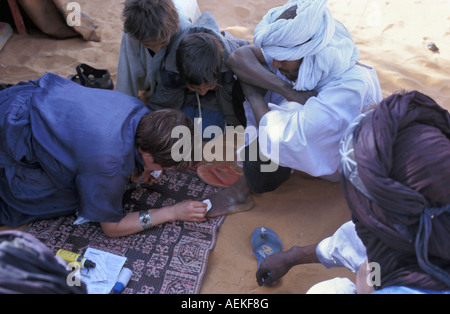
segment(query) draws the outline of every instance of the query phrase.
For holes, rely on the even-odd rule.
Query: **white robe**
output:
[[[363,65],[353,65],[341,77],[330,82],[319,89],[317,97],[312,97],[303,105],[293,102],[288,102],[281,96],[269,91],[265,102],[269,104],[270,111],[264,115],[259,124],[260,147],[262,154],[270,158],[277,164],[307,173],[312,176],[319,177],[333,181],[338,181],[341,168],[339,149],[339,143],[345,131],[352,121],[367,107],[378,103],[383,99],[378,79],[374,69]],[[247,120],[247,128],[257,128],[250,104],[246,101],[245,105]],[[279,71],[272,66],[272,59],[265,54],[266,61],[270,70],[285,80],[287,80]],[[269,145],[260,145],[266,141]],[[263,142],[260,137],[264,137]]]

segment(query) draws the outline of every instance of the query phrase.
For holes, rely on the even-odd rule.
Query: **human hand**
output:
[[[367,280],[369,277],[371,273],[371,268],[368,267],[368,259],[366,258],[365,262],[361,265],[357,273],[356,278],[356,288],[357,294],[369,294],[375,291],[373,284],[372,286],[368,285]]]
[[[172,207],[174,220],[185,221],[198,222],[202,222],[206,220],[205,216],[207,208],[207,204],[200,201],[187,200],[176,204]]]
[[[317,92],[313,90],[309,91],[297,91],[291,88],[284,95],[287,101],[296,102],[301,104],[304,105],[309,98],[317,96]]]
[[[292,266],[291,265],[288,254],[285,252],[278,252],[274,254],[267,257],[260,266],[256,273],[256,276],[259,287],[263,285],[270,287],[276,283],[289,271]]]

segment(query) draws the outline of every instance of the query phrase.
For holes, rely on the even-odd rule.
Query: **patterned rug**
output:
[[[224,221],[225,217],[210,219],[203,223],[181,222],[167,223],[130,236],[118,238],[109,238],[102,232],[98,223],[86,223],[82,225],[74,225],[75,216],[54,219],[34,222],[26,231],[32,234],[50,248],[55,254],[60,248],[79,253],[84,253],[89,247],[128,257],[124,267],[130,268],[133,272],[132,278],[122,293],[129,294],[194,294],[199,293],[208,262],[209,254],[216,244],[218,230]],[[186,199],[201,199],[216,192],[217,188],[208,185],[199,180],[194,169],[187,172],[178,172],[174,170],[165,170],[159,181],[150,187],[144,186],[138,188],[133,184],[128,185],[123,199],[124,207],[127,212],[169,206]]]

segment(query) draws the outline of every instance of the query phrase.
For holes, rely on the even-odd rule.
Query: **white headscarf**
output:
[[[263,18],[256,28],[254,34],[254,42],[256,46],[262,49],[264,53],[279,61],[289,61],[303,59],[297,81],[293,88],[297,90],[316,90],[344,72],[359,60],[359,51],[355,46],[351,35],[341,23],[333,18],[331,12],[326,6],[326,0],[289,0],[285,5],[271,9]],[[282,13],[295,5],[297,6],[297,16],[293,19],[288,20],[284,19],[276,20]]]

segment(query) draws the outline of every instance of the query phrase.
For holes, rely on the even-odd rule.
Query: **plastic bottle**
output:
[[[112,290],[113,293],[116,294],[120,294],[125,286],[127,285],[130,280],[132,275],[132,271],[128,268],[123,268],[120,273],[118,277],[117,281],[114,286]]]
[[[57,251],[56,256],[60,256],[62,258],[68,263],[77,263],[81,268],[85,268],[89,269],[91,268],[95,268],[96,264],[93,262],[87,259],[80,254],[61,249]]]

